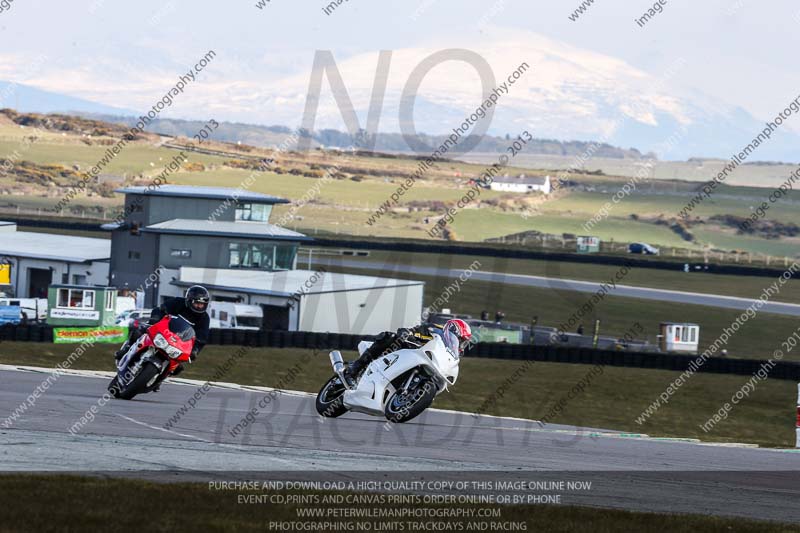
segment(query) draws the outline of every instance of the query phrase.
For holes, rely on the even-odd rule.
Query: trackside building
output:
[[[259,305],[264,309],[265,328],[272,329],[357,334],[373,334],[386,330],[392,330],[417,323],[422,309],[424,282],[318,271],[299,270],[281,271],[214,269],[181,267],[176,279],[163,288],[163,295],[178,296],[190,285],[200,284],[209,289],[216,299],[236,301]]]
[[[0,290],[18,298],[48,298],[48,288],[51,284],[98,285],[106,285],[108,280],[111,245],[110,240],[34,232],[18,231],[16,224],[0,221]]]
[[[157,306],[165,298],[182,294],[186,287],[196,284],[206,285],[215,300],[260,305],[264,311],[263,328],[359,334],[370,334],[416,323],[422,311],[424,282],[296,269],[298,246],[314,240],[304,235],[270,223],[273,206],[289,202],[273,196],[228,188],[164,185],[158,188],[130,187],[117,190],[125,195],[125,220],[112,228],[110,285],[133,291],[137,296],[137,307]]]

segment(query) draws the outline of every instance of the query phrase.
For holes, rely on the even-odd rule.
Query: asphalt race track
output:
[[[751,306],[756,300],[745,298],[703,293],[667,290],[616,284],[616,286],[608,286],[609,294],[616,296],[656,301],[709,306],[723,308],[744,310]],[[604,283],[583,281],[559,278],[486,271],[474,271],[469,279],[499,283],[510,286],[517,285],[594,294],[601,289]],[[381,270],[383,275],[399,273],[456,278],[464,272],[463,270],[413,265],[394,264],[326,257],[312,259],[312,263],[316,264],[373,270]],[[776,301],[766,301],[760,311],[790,316],[800,316],[800,305]],[[776,280],[764,280],[764,287],[768,286]],[[301,257],[297,263],[303,265],[304,261]]]
[[[9,429],[2,428],[6,416],[16,409],[47,376],[45,372],[12,370],[4,366],[0,373],[0,471],[114,472],[123,476],[204,481],[221,477],[230,479],[232,472],[301,478],[327,471],[327,477],[353,476],[352,471],[407,473],[411,471],[458,478],[502,475],[503,479],[593,479],[593,490],[565,495],[562,503],[652,511],[730,515],[800,523],[800,454],[784,451],[652,439],[610,432],[434,410],[403,426],[386,426],[384,420],[351,413],[334,420],[318,417],[311,396],[301,393],[279,393],[260,413],[255,423],[234,437],[230,430],[272,390],[231,386],[214,387],[169,429],[163,427],[198,389],[198,383],[166,383],[160,392],[129,401],[113,400],[97,409],[96,418],[73,435],[68,430],[103,396],[108,377],[63,374]]]

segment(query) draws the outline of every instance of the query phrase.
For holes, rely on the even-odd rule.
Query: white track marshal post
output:
[[[796,448],[800,448],[800,383],[798,383],[798,393],[797,406],[796,429]]]

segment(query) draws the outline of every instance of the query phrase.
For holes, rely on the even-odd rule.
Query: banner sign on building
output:
[[[63,328],[53,328],[53,343],[81,343],[93,337],[96,343],[122,343],[126,341],[128,337],[128,327],[123,327],[72,328],[67,327]]]
[[[99,320],[100,315],[99,311],[93,310],[72,309],[62,308],[51,308],[49,314],[50,318],[69,319],[92,320]]]

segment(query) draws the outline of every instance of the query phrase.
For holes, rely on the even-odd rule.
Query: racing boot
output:
[[[396,335],[390,332],[384,332],[379,335],[371,346],[365,350],[361,356],[347,365],[344,370],[344,374],[349,386],[354,386],[361,374],[368,365],[388,349],[390,349],[398,338]]]
[[[130,347],[130,341],[126,341],[122,346],[116,353],[115,351],[115,361],[118,362],[120,361],[122,357],[126,354]]]
[[[344,377],[347,383],[346,384],[348,388],[355,388],[359,377],[368,363],[369,362],[362,362],[363,356],[358,359],[347,364],[344,369]]]
[[[369,364],[380,355],[380,351],[374,350],[370,347],[357,359],[347,364],[344,370],[344,376],[347,381],[347,385],[351,388],[355,387],[359,378]]]

